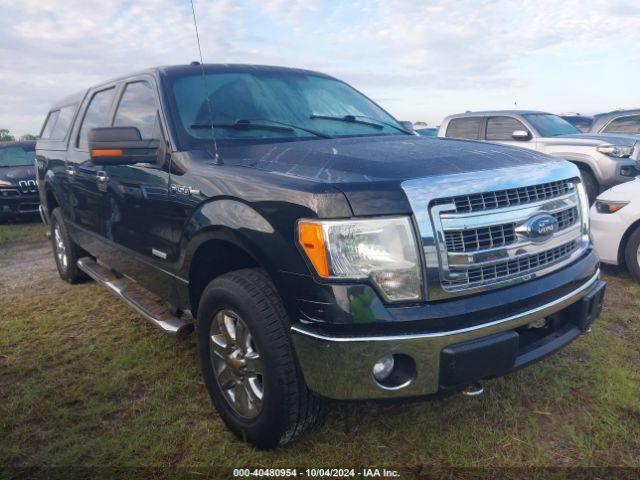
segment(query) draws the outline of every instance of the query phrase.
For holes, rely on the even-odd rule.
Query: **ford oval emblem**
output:
[[[519,228],[519,233],[523,233],[533,241],[541,242],[548,239],[558,231],[559,224],[557,219],[551,215],[545,214],[541,214],[530,218],[521,226],[525,228]]]

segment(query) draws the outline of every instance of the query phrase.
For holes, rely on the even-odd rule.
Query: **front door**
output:
[[[169,164],[161,121],[156,85],[152,78],[144,77],[128,81],[121,92],[113,118],[113,126],[137,127],[143,140],[152,139],[161,140],[157,164],[113,165],[101,167],[105,178],[106,192],[104,208],[103,229],[107,242],[112,248],[106,260],[115,269],[126,274],[156,292],[169,296],[173,285],[165,275],[173,259],[170,255],[170,232],[167,218],[169,211]]]
[[[507,116],[493,116],[487,118],[486,127],[486,141],[530,149],[536,149],[536,142],[531,133],[531,130],[524,125],[521,121],[515,118]],[[512,134],[517,131],[526,131],[530,133],[530,139],[515,139]]]

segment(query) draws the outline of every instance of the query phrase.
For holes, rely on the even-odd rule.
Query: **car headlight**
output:
[[[597,200],[595,204],[597,211],[602,214],[610,214],[614,213],[618,211],[628,204],[630,202],[620,201],[615,201]]]
[[[422,296],[422,279],[419,252],[410,217],[385,218],[354,220],[300,220],[298,224],[298,240],[318,275],[323,278],[332,279],[359,280],[368,279],[377,287],[387,301],[401,301],[420,300]]]
[[[599,152],[615,158],[628,158],[633,154],[634,150],[634,146],[630,146],[612,145],[608,144],[606,145],[601,145],[596,148]]]

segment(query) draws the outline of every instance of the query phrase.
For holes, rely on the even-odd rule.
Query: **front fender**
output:
[[[181,253],[178,265],[179,276],[188,279],[192,258],[200,246],[211,240],[220,240],[228,242],[242,249],[254,259],[256,263],[266,270],[275,281],[279,271],[309,273],[306,265],[295,245],[293,226],[285,231],[276,227],[263,215],[247,204],[238,200],[226,198],[211,201],[202,205],[196,210],[188,221],[182,237],[180,248]]]

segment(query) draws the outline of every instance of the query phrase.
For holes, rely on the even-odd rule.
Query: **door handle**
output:
[[[96,175],[97,181],[100,182],[106,182],[110,179],[105,171],[98,171]]]
[[[66,173],[70,176],[74,176],[76,172],[75,173],[75,168],[72,166],[67,166],[65,169]]]

